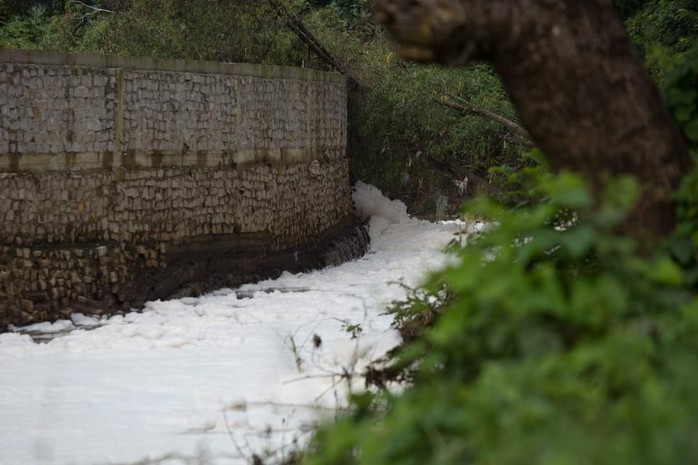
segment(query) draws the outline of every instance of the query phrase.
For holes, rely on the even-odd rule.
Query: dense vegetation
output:
[[[526,144],[504,125],[445,107],[444,98],[493,111],[515,122],[516,115],[493,71],[486,64],[452,70],[406,63],[390,52],[382,31],[370,21],[368,0],[313,0],[288,2],[286,14],[267,1],[165,0],[106,0],[86,5],[68,0],[39,2],[27,9],[26,2],[0,1],[0,45],[5,46],[328,67],[287,26],[289,13],[302,21],[359,82],[352,88],[350,149],[354,176],[379,185],[389,194],[410,200],[414,211],[443,214],[473,192],[457,188],[453,181],[483,179],[506,191],[498,200],[479,200],[467,204],[463,212],[488,217],[496,226],[465,244],[453,243],[454,263],[390,309],[409,343],[398,351],[388,368],[370,371],[370,392],[355,397],[352,415],[322,429],[304,459],[310,464],[453,464],[472,463],[621,464],[692,463],[697,461],[698,351],[698,173],[688,173],[676,197],[680,221],[675,234],[649,256],[616,230],[632,206],[639,189],[631,178],[611,181],[601,206],[594,203],[583,181],[571,173],[549,174],[542,153],[525,149]],[[690,146],[694,160],[698,158],[698,4],[693,0],[616,0],[618,10]],[[412,382],[399,396],[384,388],[394,379]]]

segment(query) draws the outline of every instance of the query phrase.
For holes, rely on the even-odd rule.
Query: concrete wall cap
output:
[[[303,68],[283,66],[242,63],[227,63],[208,61],[201,61],[178,59],[162,59],[147,57],[109,56],[105,55],[81,53],[67,53],[51,51],[0,48],[0,62],[5,63],[105,68],[113,68],[154,71],[187,72],[209,74],[224,74],[240,76],[248,76],[269,79],[283,79],[346,84],[346,77],[339,73]]]

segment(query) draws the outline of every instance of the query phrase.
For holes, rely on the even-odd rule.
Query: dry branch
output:
[[[113,14],[116,14],[116,12],[111,10],[105,9],[84,3],[84,2],[77,0],[70,0],[70,3],[82,6],[92,10],[91,13],[88,13],[87,16],[90,16],[101,12]]]
[[[277,12],[286,22],[289,27],[296,35],[300,39],[323,61],[329,65],[335,70],[345,76],[360,87],[364,87],[361,81],[351,69],[346,65],[337,60],[305,26],[301,19],[290,10],[283,2],[283,0],[268,0],[273,7]]]
[[[482,117],[498,123],[504,126],[517,136],[517,142],[528,147],[532,147],[535,145],[532,140],[530,134],[520,125],[503,116],[489,110],[471,106],[468,102],[461,98],[450,94],[446,94],[437,99],[437,102],[445,106],[467,115],[472,115]]]

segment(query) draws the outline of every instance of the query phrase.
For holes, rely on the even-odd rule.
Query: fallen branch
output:
[[[505,117],[486,109],[478,108],[474,107],[462,98],[449,94],[444,94],[436,101],[440,104],[453,109],[464,114],[482,117],[496,122],[504,126],[517,136],[517,142],[528,147],[535,146],[529,133],[521,126],[515,122]]]
[[[283,2],[283,0],[268,0],[280,16],[284,18],[287,24],[294,33],[323,61],[329,65],[338,72],[344,75],[354,83],[360,87],[364,87],[361,81],[351,69],[345,64],[339,62],[305,26],[301,19],[292,12]]]
[[[70,3],[78,5],[80,5],[89,9],[93,11],[91,13],[87,13],[87,17],[101,12],[113,14],[116,14],[116,12],[111,10],[101,8],[96,6],[90,5],[78,0],[70,0]]]

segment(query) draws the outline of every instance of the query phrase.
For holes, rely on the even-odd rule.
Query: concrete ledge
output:
[[[297,149],[252,149],[233,152],[169,153],[156,152],[150,153],[132,153],[108,152],[45,154],[0,154],[0,173],[33,172],[37,173],[52,172],[70,172],[117,168],[132,169],[143,169],[173,167],[188,167],[211,168],[230,165],[241,165],[264,163],[296,164],[339,159],[344,156],[344,147],[329,147],[327,148]]]
[[[0,49],[0,62],[8,63],[63,66],[132,69],[137,70],[183,72],[214,74],[227,74],[239,76],[246,76],[270,79],[283,79],[346,84],[346,78],[341,74],[334,72],[327,72],[303,68],[254,64],[232,63],[223,63],[207,61],[198,61],[178,59],[159,59],[147,57],[133,57],[109,56],[93,54],[67,53],[38,50]]]

